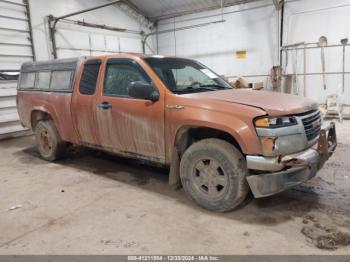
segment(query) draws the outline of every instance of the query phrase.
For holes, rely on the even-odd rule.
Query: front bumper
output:
[[[247,181],[255,198],[259,198],[273,195],[302,183],[310,179],[315,176],[317,172],[329,158],[335,150],[337,143],[335,124],[332,122],[326,127],[321,129],[319,139],[316,147],[307,149],[307,150],[299,153],[275,158],[266,158],[258,156],[247,156],[247,164],[249,169],[254,169],[266,171],[270,170],[271,171],[282,170],[280,171],[247,176]]]

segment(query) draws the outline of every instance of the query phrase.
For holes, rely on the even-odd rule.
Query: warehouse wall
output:
[[[288,2],[286,6],[284,44],[291,44],[305,41],[308,43],[318,42],[320,36],[326,36],[328,40],[328,45],[339,45],[342,38],[350,38],[350,0],[344,0],[331,1],[325,0],[305,0],[303,1]],[[338,94],[342,103],[350,104],[350,74],[346,74],[345,79],[345,92],[342,94],[342,74],[326,75],[326,83],[327,89],[323,90],[323,83],[321,75],[306,76],[306,95],[315,98],[320,102],[324,102],[328,94]],[[343,63],[342,61],[343,47],[325,48],[326,72],[341,72]],[[317,73],[322,72],[321,53],[321,49],[308,49],[306,53],[306,73]],[[297,72],[303,73],[303,51],[299,50],[297,55],[295,52],[289,52],[289,61],[286,67],[287,74],[293,72],[293,61],[297,57],[298,65]],[[350,45],[346,49],[345,71],[350,72]],[[303,93],[303,84],[304,80],[302,76],[297,79],[300,87],[300,92]],[[284,59],[285,64],[288,60]]]
[[[98,55],[105,51],[122,52],[142,52],[141,36],[136,34],[113,32],[95,28],[89,28],[70,24],[63,22],[59,22],[57,28],[56,39],[58,48],[64,48],[85,49],[83,50],[72,50],[62,49],[58,51],[58,57],[69,57],[83,55]],[[30,0],[30,4],[32,12],[32,17],[34,44],[38,60],[42,60],[49,59],[51,55],[51,49],[47,24],[47,15],[51,14],[58,16],[106,3],[109,1],[97,0],[62,0],[58,1],[36,0]],[[115,6],[111,6],[72,17],[68,18],[74,20],[84,20],[88,22],[139,31],[143,30],[147,32],[148,28],[141,26],[139,22],[121,9]],[[91,49],[96,51],[88,51]]]
[[[169,55],[188,56],[199,59],[214,69],[220,74],[231,75],[254,74],[264,74],[270,69],[271,65],[277,62],[276,51],[278,44],[276,39],[278,30],[277,25],[277,18],[275,10],[271,0],[230,7],[224,9],[225,14],[222,18],[226,21],[222,23],[214,23],[210,25],[181,31],[174,33],[160,34],[158,38],[159,45],[158,48],[160,54]],[[198,24],[219,21],[222,19],[220,10],[216,10],[162,21],[160,21],[158,30],[160,31],[174,28],[174,20],[176,28]],[[235,60],[235,51],[247,50],[247,59],[243,60]],[[195,19],[198,17],[204,17],[201,19]],[[215,17],[209,17],[215,15]]]
[[[219,21],[223,19],[224,23],[214,23],[210,25],[181,31],[158,35],[158,49],[160,54],[168,55],[189,56],[200,60],[219,73],[231,76],[253,74],[266,74],[270,69],[272,65],[278,63],[278,46],[277,37],[278,31],[277,14],[271,0],[266,0],[242,5],[225,8],[223,18],[221,15],[221,10],[216,10],[160,21],[158,29],[160,31],[174,28],[174,19],[176,28],[211,22]],[[247,50],[247,58],[241,60],[235,59],[235,51]]]
[[[0,2],[0,70],[15,70],[19,68],[22,63],[28,61],[32,61],[33,57],[31,46],[31,43],[29,39],[30,35],[29,31],[28,18],[26,14],[26,8],[22,0],[15,0],[10,3]]]
[[[6,72],[19,69],[21,64],[24,62],[33,60],[33,55],[31,45],[28,18],[26,11],[26,6],[22,0],[14,0],[10,2],[0,2],[0,139],[26,134],[28,132],[21,126],[17,112],[16,106],[17,82],[14,78],[7,75],[1,75],[1,72]]]
[[[219,73],[230,76],[243,75],[268,75],[272,66],[279,64],[278,53],[278,37],[279,33],[278,13],[270,0],[261,0],[253,3],[225,8],[222,15],[221,10],[211,11],[164,20],[159,23],[158,31],[196,25],[204,23],[219,21],[223,18],[224,23],[214,23],[206,26],[158,35],[158,54],[183,56],[195,58],[201,61]],[[328,37],[329,44],[339,44],[341,38],[350,37],[350,0],[329,1],[325,0],[308,0],[294,1],[287,1],[285,9],[284,45],[291,44],[302,41],[311,42],[317,42],[320,36],[324,35]],[[306,95],[314,98],[323,103],[328,93],[338,93],[341,97],[342,102],[350,104],[350,75],[346,75],[346,94],[341,94],[341,74],[337,75],[327,76],[327,90],[323,91],[322,75],[306,76]],[[332,72],[342,70],[342,47],[325,50],[326,70]],[[314,72],[321,72],[321,58],[319,49],[309,49],[307,53],[307,73]],[[293,58],[297,56],[290,51],[288,57],[287,73],[293,73]],[[303,51],[297,51],[298,72],[303,73]],[[247,59],[236,59],[235,51],[247,50]],[[269,78],[265,76],[251,77],[251,81],[264,81],[269,86]],[[298,77],[299,93],[303,95],[303,76]],[[347,46],[347,62],[350,61],[350,48]],[[346,71],[350,71],[348,62]]]

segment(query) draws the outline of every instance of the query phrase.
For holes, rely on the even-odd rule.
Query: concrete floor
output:
[[[68,155],[66,159],[56,163],[48,163],[39,158],[33,137],[28,137],[0,142],[1,155],[0,164],[0,254],[204,254],[350,254],[350,246],[341,246],[335,250],[319,249],[308,233],[307,227],[323,229],[329,227],[342,232],[350,232],[350,135],[350,121],[338,125],[338,139],[340,143],[335,155],[325,166],[316,178],[301,186],[275,196],[256,200],[250,197],[242,208],[234,212],[223,214],[212,213],[198,207],[187,198],[182,190],[174,191],[167,184],[167,171],[90,150],[75,150]],[[18,209],[8,210],[15,205],[19,205]]]

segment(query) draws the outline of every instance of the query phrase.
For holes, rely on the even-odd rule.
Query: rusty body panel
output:
[[[107,96],[103,95],[104,77],[99,84],[99,88],[96,103],[108,102],[112,105],[112,109],[106,113],[96,107],[96,117],[99,128],[98,135],[100,145],[105,146],[111,145],[118,150],[124,152],[131,152],[139,155],[144,156],[148,159],[163,163],[165,162],[164,141],[164,100],[165,94],[164,89],[159,89],[160,99],[155,104],[150,101],[128,98]],[[137,62],[142,66],[155,83],[156,82],[151,73],[140,58]],[[125,54],[124,56],[117,56],[122,58],[133,59]],[[104,63],[101,71],[105,71],[106,63]],[[110,135],[105,133],[110,131]]]
[[[79,84],[83,70],[83,63],[89,60],[83,61],[77,71],[76,80],[74,83],[72,90],[73,93],[71,101],[72,105],[71,116],[72,114],[73,123],[76,130],[78,142],[80,144],[83,142],[91,144],[97,144],[98,142],[96,135],[97,128],[94,121],[93,108],[95,97],[94,95],[83,95],[79,93]]]
[[[78,140],[77,134],[75,130],[71,112],[71,93],[56,93],[38,92],[34,92],[18,91],[18,102],[17,107],[20,118],[23,125],[29,128],[33,128],[31,124],[32,116],[33,112],[37,111],[44,112],[50,115],[54,121],[59,132],[63,140],[76,144]]]
[[[135,60],[140,64],[158,87],[160,79],[154,79],[155,75],[147,66],[142,59],[133,55],[124,54],[122,55],[93,57],[94,60],[99,59],[102,61],[98,78],[96,92],[93,96],[82,95],[79,91],[79,84],[82,73],[82,69],[79,70],[77,80],[73,92],[73,107],[76,111],[72,113],[75,120],[74,122],[78,131],[79,139],[80,143],[94,147],[100,148],[124,155],[128,155],[153,161],[154,162],[165,163],[164,126],[164,101],[165,94],[164,89],[159,89],[160,99],[156,104],[149,101],[122,97],[104,96],[103,91],[106,68],[106,63],[108,59],[117,58]],[[98,105],[103,102],[107,102],[112,106],[111,110],[106,111],[99,109]]]
[[[208,99],[200,99],[195,95],[184,95],[180,96],[172,95],[167,96],[166,104],[183,106],[183,109],[166,109],[166,131],[168,145],[174,145],[177,134],[182,128],[193,127],[206,127],[224,131],[232,135],[236,140],[244,153],[259,154],[261,151],[260,145],[254,128],[252,119],[258,116],[266,114],[263,110],[256,108],[238,104],[234,104],[230,106],[224,105],[219,101]],[[167,150],[169,156],[172,148],[168,147]]]
[[[136,54],[119,54],[117,55],[89,57],[82,60],[82,64],[92,59],[100,59],[101,63],[95,95],[84,95],[79,93],[79,85],[83,70],[83,66],[78,66],[72,93],[63,94],[19,91],[19,111],[21,119],[24,125],[30,127],[31,111],[36,110],[41,110],[51,115],[63,139],[74,144],[83,144],[127,155],[135,156],[164,164],[170,164],[177,136],[184,129],[194,127],[205,127],[223,131],[231,135],[236,141],[244,154],[258,155],[262,153],[261,145],[254,128],[253,119],[259,116],[267,115],[286,115],[300,113],[316,108],[315,102],[309,100],[275,93],[234,90],[228,90],[179,95],[172,93],[144,60],[144,56]],[[158,90],[160,96],[157,102],[121,97],[103,96],[103,90],[107,60],[113,58],[129,59],[137,62],[146,72]],[[103,102],[109,102],[112,106],[112,110],[105,111],[99,110],[98,105]]]
[[[202,93],[191,95],[198,99],[206,99],[206,102],[210,102],[212,100],[217,100],[223,102],[222,107],[230,108],[228,109],[232,111],[231,104],[239,104],[248,105],[247,111],[251,110],[251,107],[255,107],[263,109],[268,114],[271,116],[280,116],[287,115],[298,114],[313,110],[318,108],[318,104],[313,100],[292,95],[279,93],[275,93],[266,91],[255,92],[252,90],[230,89],[232,90],[228,90],[218,91],[214,93]]]

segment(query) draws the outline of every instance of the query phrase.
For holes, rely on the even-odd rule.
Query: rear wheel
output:
[[[247,171],[245,158],[234,146],[225,141],[218,139],[205,139],[193,144],[186,150],[181,159],[180,168],[181,181],[185,191],[191,196],[193,200],[201,206],[210,210],[222,212],[229,211],[233,209],[243,202],[246,197],[249,190],[246,180]]]
[[[66,143],[62,140],[52,120],[47,120],[45,121],[41,121],[36,125],[35,130],[35,135],[38,149],[42,158],[49,161],[53,161],[61,158],[63,154],[66,147]]]

